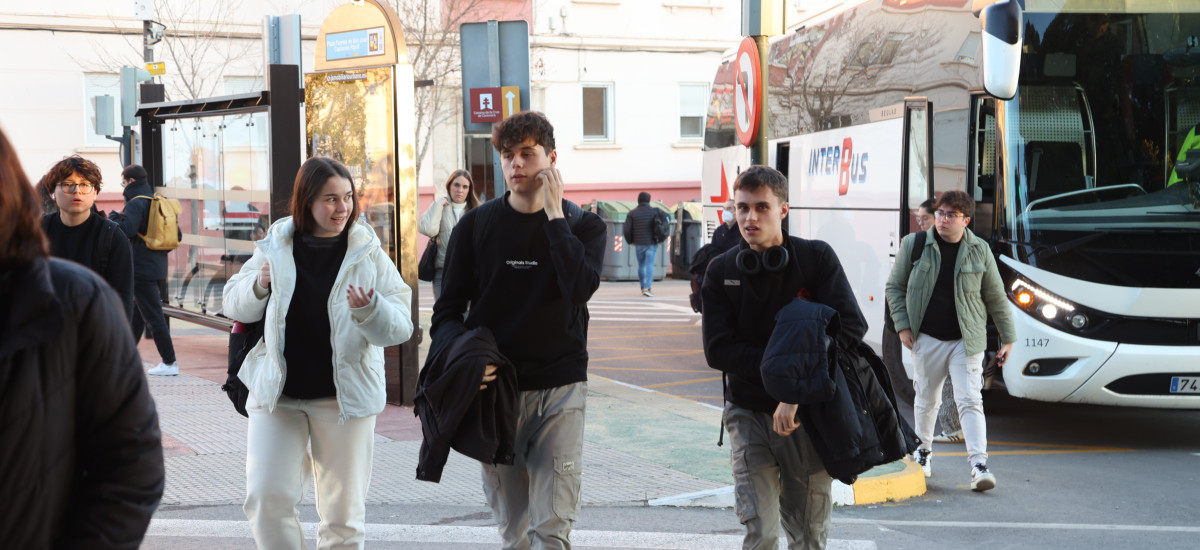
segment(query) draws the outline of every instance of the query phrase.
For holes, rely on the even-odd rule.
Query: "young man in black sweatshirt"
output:
[[[846,347],[857,346],[868,328],[838,258],[828,243],[788,236],[782,227],[788,211],[786,177],[767,166],[753,166],[740,174],[734,184],[735,214],[743,242],[710,261],[703,286],[703,342],[709,367],[723,371],[726,375],[724,422],[730,438],[735,490],[735,509],[746,530],[744,548],[777,548],[781,520],[791,548],[825,548],[832,510],[831,479],[805,430],[796,421],[798,405],[776,402],[765,390],[759,368],[764,350],[774,330],[776,313],[799,295],[839,311],[840,326],[839,343]]]
[[[499,526],[504,548],[570,548],[569,533],[579,513],[586,386],[588,301],[598,287],[607,236],[605,223],[593,213],[573,212],[580,219],[567,222],[562,179],[555,165],[553,127],[541,112],[520,112],[494,127],[491,140],[500,155],[509,192],[464,214],[448,243],[441,294],[434,306],[431,331],[434,349],[446,344],[442,338],[484,325],[493,332],[499,351],[515,365],[520,395],[513,465],[483,465],[484,491]],[[482,384],[494,382],[496,366],[488,365]]]

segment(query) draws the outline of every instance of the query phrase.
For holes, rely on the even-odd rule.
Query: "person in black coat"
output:
[[[46,214],[42,219],[42,228],[50,242],[52,256],[70,260],[88,267],[101,276],[120,296],[127,319],[132,317],[133,299],[133,269],[130,244],[118,225],[97,212],[94,203],[102,185],[101,171],[94,163],[77,155],[73,155],[54,164],[38,183],[38,188],[50,199],[57,210]]]
[[[725,204],[721,213],[721,219],[722,223],[715,229],[712,236],[711,243],[717,250],[722,252],[738,245],[741,240],[740,233],[734,212],[735,207],[733,199],[729,199]]]
[[[776,170],[758,164],[741,173],[734,184],[736,215],[743,243],[710,261],[703,285],[703,342],[708,365],[726,374],[724,422],[730,437],[735,490],[735,509],[746,530],[744,548],[776,548],[781,521],[791,548],[824,548],[828,535],[832,506],[831,479],[806,430],[797,430],[798,405],[778,402],[765,391],[760,370],[764,352],[774,330],[776,313],[799,295],[833,308],[840,316],[839,340],[850,347],[858,344],[868,328],[836,254],[827,243],[788,236],[782,227],[788,211],[786,178]]]
[[[628,244],[634,246],[638,265],[638,274],[642,295],[648,297],[653,297],[652,286],[659,241],[656,236],[653,227],[655,218],[659,215],[660,210],[650,205],[651,195],[647,192],[640,192],[638,196],[638,206],[626,216],[623,236]]]
[[[178,375],[178,367],[169,328],[162,310],[162,293],[160,289],[166,278],[167,266],[167,251],[150,250],[139,234],[146,234],[153,193],[146,170],[139,165],[131,164],[122,171],[124,190],[125,209],[122,213],[112,212],[109,217],[118,224],[130,242],[134,263],[134,298],[135,310],[130,322],[135,339],[139,341],[147,323],[162,362],[149,370],[148,374],[162,376]]]
[[[0,417],[5,419],[0,441],[0,500],[10,512],[0,515],[0,540],[5,548],[81,548],[138,549],[164,489],[164,465],[158,419],[134,343],[128,331],[117,294],[95,274],[71,262],[48,258],[48,246],[39,226],[41,207],[6,137],[0,131],[0,218],[6,222],[0,225],[0,381]]]

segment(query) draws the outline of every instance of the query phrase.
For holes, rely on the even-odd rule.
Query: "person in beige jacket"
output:
[[[364,548],[365,540],[365,501],[370,481],[376,416],[385,408],[384,347],[402,344],[412,336],[411,295],[372,228],[358,217],[359,205],[348,170],[338,162],[323,156],[308,159],[297,174],[290,215],[272,223],[265,238],[257,242],[253,256],[224,287],[224,313],[242,323],[265,320],[264,337],[248,354],[238,375],[248,388],[247,497],[244,506],[258,548],[304,548],[304,534],[296,507],[304,497],[306,484],[315,482],[320,549]]]
[[[470,172],[461,169],[453,172],[445,182],[446,195],[437,197],[420,218],[418,224],[418,231],[429,238],[438,240],[438,248],[435,273],[433,283],[435,301],[440,296],[442,276],[447,247],[452,231],[465,212],[479,206],[479,201]]]

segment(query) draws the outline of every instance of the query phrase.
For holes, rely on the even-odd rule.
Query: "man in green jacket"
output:
[[[914,458],[922,467],[927,478],[931,475],[931,452],[934,427],[943,384],[950,376],[971,467],[971,489],[977,492],[995,488],[996,478],[987,467],[986,426],[982,403],[982,371],[987,342],[987,314],[991,315],[999,330],[1002,345],[997,352],[997,362],[1003,365],[1016,338],[1014,322],[1009,311],[1002,282],[989,245],[967,229],[974,212],[974,200],[963,191],[951,191],[944,194],[935,205],[935,230],[927,232],[924,250],[915,264],[896,261],[886,286],[887,299],[901,343],[911,351],[915,369],[914,415],[917,433],[923,441]],[[903,240],[897,258],[911,258],[914,239],[912,234]]]

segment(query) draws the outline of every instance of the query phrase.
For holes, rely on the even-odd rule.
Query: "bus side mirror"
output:
[[[1010,100],[1016,95],[1023,39],[1022,10],[1018,0],[1006,0],[991,4],[982,9],[980,16],[982,31],[984,87],[986,92],[999,99]]]

